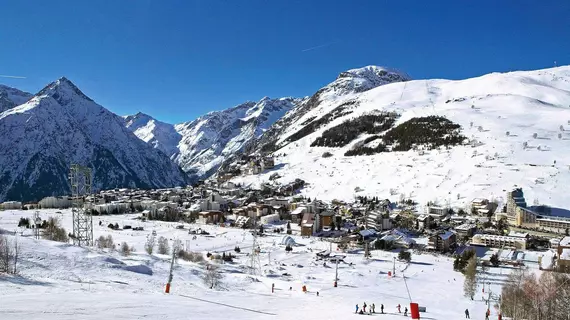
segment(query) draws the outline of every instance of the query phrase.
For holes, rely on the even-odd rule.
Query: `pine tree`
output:
[[[472,298],[475,294],[477,287],[476,275],[477,271],[477,262],[476,257],[471,257],[468,262],[464,272],[465,277],[464,286],[464,293],[466,297]]]

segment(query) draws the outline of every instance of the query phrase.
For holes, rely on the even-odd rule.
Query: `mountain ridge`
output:
[[[24,103],[33,97],[32,93],[25,92],[18,89],[0,84],[0,113],[16,106]]]
[[[119,187],[145,188],[175,186],[184,186],[188,181],[187,176],[171,161],[164,155],[141,140],[125,127],[123,119],[93,101],[66,78],[62,77],[46,86],[25,103],[0,113],[0,154],[6,155],[0,159],[0,200],[7,199],[26,201],[36,201],[45,196],[69,194],[69,184],[67,175],[71,162],[89,166],[92,170],[94,191]]]
[[[361,92],[330,96],[336,86],[330,85],[320,90],[302,107],[304,111],[296,115],[294,110],[280,120],[248,149],[253,152],[264,148],[275,155],[277,168],[257,175],[244,175],[234,178],[234,182],[247,186],[260,187],[260,183],[276,183],[287,184],[300,177],[308,183],[302,194],[312,198],[351,201],[355,195],[412,199],[421,203],[433,202],[463,206],[474,198],[485,197],[502,201],[506,190],[516,185],[524,188],[530,197],[551,205],[570,207],[570,202],[560,190],[570,182],[570,143],[570,66],[547,69],[490,74],[464,80],[415,80],[390,83]],[[418,137],[396,128],[413,127],[431,120],[447,122],[447,128],[426,145]],[[359,127],[353,120],[372,116],[378,112],[392,112],[398,115],[390,130],[380,132],[367,126]],[[454,131],[452,140],[446,140],[444,135],[458,126],[460,131]],[[465,136],[465,143],[446,146],[440,143],[459,142]],[[271,174],[281,178],[270,179]]]
[[[226,159],[235,153],[240,151],[252,140],[260,136],[278,119],[291,109],[300,100],[290,97],[272,99],[267,96],[256,102],[248,101],[223,110],[212,111],[193,120],[176,124],[170,124],[162,123],[162,130],[155,125],[159,121],[151,117],[135,116],[125,116],[126,126],[144,141],[164,150],[167,155],[177,163],[194,179],[204,178],[213,174]],[[143,119],[138,125],[133,125],[134,119]],[[180,139],[168,139],[168,136],[175,136]],[[165,134],[166,130],[170,134]]]

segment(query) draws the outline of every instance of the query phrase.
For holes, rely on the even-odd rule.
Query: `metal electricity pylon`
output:
[[[81,166],[77,164],[72,164],[70,168],[70,172],[69,176],[71,188],[72,200],[73,228],[73,240],[75,245],[82,246],[93,246],[93,227],[92,216],[89,210],[87,210],[85,206],[86,198],[92,194],[92,177],[90,168]]]

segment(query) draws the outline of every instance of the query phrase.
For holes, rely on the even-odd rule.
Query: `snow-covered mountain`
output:
[[[29,93],[11,87],[0,85],[0,113],[16,106],[24,103],[34,96]]]
[[[159,121],[146,114],[138,112],[137,114],[124,117],[127,128],[134,132],[135,135],[145,142],[150,144],[155,148],[161,151],[170,157],[176,157],[178,153],[178,145],[182,137],[175,129],[173,125]]]
[[[256,150],[271,151],[275,150],[277,141],[287,132],[293,132],[309,123],[321,115],[323,110],[322,106],[339,100],[345,100],[355,95],[386,84],[408,81],[412,79],[405,73],[384,67],[374,66],[367,66],[362,68],[353,69],[340,73],[336,80],[319,90],[312,96],[303,100],[293,109],[280,119],[261,137],[248,147],[249,150]],[[305,117],[309,112],[311,116]],[[312,125],[318,125],[317,122]]]
[[[146,115],[140,114],[125,117],[127,127],[131,130],[141,139],[166,153],[187,172],[194,177],[202,178],[214,173],[226,158],[242,150],[247,143],[260,136],[276,121],[301,101],[300,99],[289,98],[271,99],[266,97],[257,102],[247,102],[226,110],[211,112],[195,120],[175,125],[171,125],[160,122]]]
[[[289,112],[248,149],[274,151],[277,168],[259,175],[237,177],[236,182],[255,185],[268,180],[276,171],[281,177],[277,182],[286,183],[300,177],[310,184],[302,191],[312,198],[352,200],[355,195],[379,196],[396,200],[402,197],[414,199],[423,204],[431,200],[442,204],[463,205],[477,197],[491,197],[501,200],[507,190],[516,185],[524,188],[527,198],[555,206],[570,207],[565,186],[570,184],[570,66],[551,69],[490,74],[461,81],[439,80],[410,80],[407,76],[372,67],[349,71]],[[387,71],[387,81],[374,81],[381,71]]]
[[[187,177],[182,170],[165,155],[139,139],[128,129],[124,126],[124,119],[107,110],[82,93],[75,85],[65,78],[61,78],[47,86],[25,103],[0,113],[0,195],[0,201],[6,199],[27,201],[40,199],[45,196],[69,194],[68,171],[70,164],[75,163],[91,166],[95,189],[106,189],[118,187],[134,187],[147,188],[186,185]]]

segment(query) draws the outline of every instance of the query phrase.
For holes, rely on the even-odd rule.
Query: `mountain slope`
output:
[[[350,98],[358,94],[386,84],[409,81],[411,78],[407,75],[401,72],[388,68],[376,66],[367,66],[362,68],[352,69],[341,73],[336,80],[316,92],[312,97],[303,100],[293,109],[275,123],[263,136],[248,147],[249,151],[259,150],[266,151],[273,151],[287,143],[293,142],[305,134],[312,131],[330,121],[341,113],[344,113],[344,107],[339,104],[340,108],[331,114],[324,114],[321,105],[334,101],[342,100],[350,103]],[[285,132],[299,132],[297,136],[292,137],[288,136],[284,136]],[[322,120],[319,122],[312,121],[318,118]],[[306,130],[300,132],[303,128]]]
[[[139,139],[125,127],[123,119],[102,107],[86,96],[72,83],[64,77],[47,86],[27,102],[0,114],[0,154],[6,155],[0,158],[0,200],[6,199],[27,201],[36,200],[49,195],[61,195],[70,193],[67,176],[70,163],[78,163],[92,168],[94,189],[106,189],[118,187],[135,187],[146,188],[185,185],[187,178],[184,173],[164,155]]]
[[[286,183],[300,177],[310,184],[303,192],[312,198],[350,200],[356,195],[380,196],[397,200],[401,197],[412,198],[422,203],[429,201],[462,205],[477,197],[493,197],[499,199],[514,185],[523,187],[529,199],[537,198],[540,202],[557,206],[570,206],[570,200],[565,193],[565,186],[570,183],[570,66],[544,70],[489,74],[481,77],[459,81],[439,80],[421,80],[387,84],[362,92],[351,93],[341,96],[323,94],[330,91],[330,85],[317,92],[318,100],[309,107],[305,104],[296,109],[304,111],[297,115],[293,109],[250,148],[256,150],[270,146],[277,156],[276,163],[281,165],[277,171],[281,177],[278,182]],[[451,128],[458,126],[457,137],[464,136],[466,140],[454,140],[461,145],[431,149],[430,144],[420,143],[421,139],[398,129],[416,123],[414,130],[420,130],[424,119],[445,118]],[[397,114],[393,124],[379,130],[358,126],[359,121],[382,112]],[[268,180],[273,172],[236,178],[236,183],[255,184]],[[363,146],[370,155],[350,155],[352,150],[362,150]],[[441,131],[435,141],[445,139],[445,133]],[[376,148],[379,143],[389,143],[386,148]],[[406,142],[404,151],[399,151],[402,142]],[[330,157],[321,156],[326,152],[332,153]]]
[[[16,106],[24,103],[34,96],[31,94],[17,89],[2,85],[0,85],[0,113]]]
[[[175,157],[178,152],[178,144],[182,137],[175,129],[173,125],[159,121],[148,115],[139,112],[137,114],[125,117],[126,127],[132,131],[138,137],[145,142],[148,143],[165,154],[170,157]]]
[[[206,177],[215,172],[224,160],[243,149],[249,142],[263,134],[270,126],[298,103],[299,99],[290,98],[272,99],[266,97],[257,102],[247,102],[226,110],[211,112],[193,121],[183,123],[172,126],[158,121],[148,116],[140,114],[125,117],[126,125],[132,131],[142,140],[163,151],[192,176],[198,178]]]

